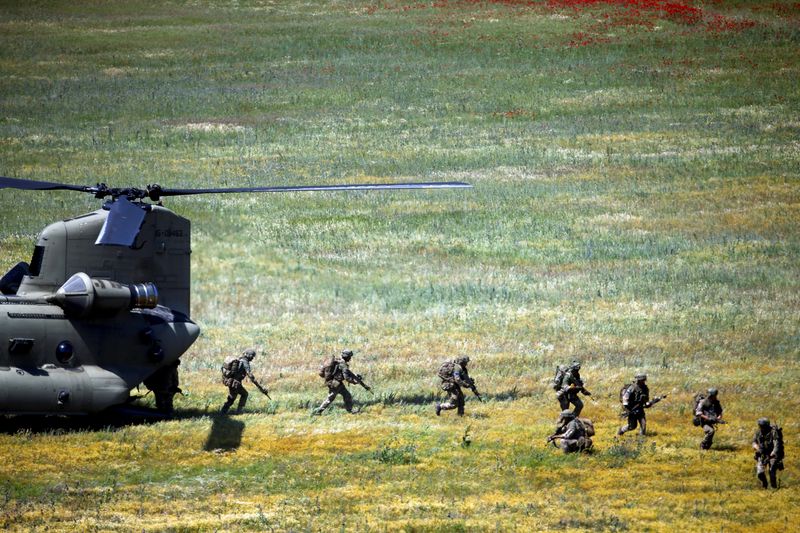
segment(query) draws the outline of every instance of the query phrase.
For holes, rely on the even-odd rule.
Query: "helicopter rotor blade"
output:
[[[96,187],[78,186],[53,182],[49,182],[7,177],[0,176],[0,189],[7,188],[25,190],[69,190],[83,192],[95,192]]]
[[[126,198],[120,197],[111,204],[108,216],[101,230],[95,243],[97,245],[128,246],[132,246],[136,239],[146,215],[145,209],[139,205],[129,202]]]
[[[291,192],[314,191],[358,191],[381,190],[426,189],[471,188],[470,184],[462,182],[411,182],[405,183],[359,184],[318,185],[298,186],[270,186],[256,187],[222,188],[176,189],[170,189],[162,188],[156,185],[148,188],[151,199],[158,199],[159,197],[201,194],[233,193],[260,192]]]

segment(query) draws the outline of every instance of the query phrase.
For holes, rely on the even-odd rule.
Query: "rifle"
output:
[[[657,396],[645,404],[644,408],[649,408],[664,399],[668,396],[668,394],[664,394],[664,395]]]
[[[663,394],[665,395],[658,396],[647,402],[642,406],[632,409],[623,409],[622,413],[620,413],[620,417],[623,418],[629,416],[633,413],[637,412],[640,410],[649,408],[667,397],[667,394]]]
[[[371,387],[365,384],[363,380],[361,375],[357,374],[353,374],[353,380],[355,383],[360,385],[365,389],[372,394],[374,394],[372,391]]]
[[[272,400],[272,399],[269,394],[267,389],[264,387],[258,382],[254,380],[252,380],[257,389],[269,399]]]
[[[556,439],[560,439],[564,437],[562,433],[555,433],[547,437],[546,441],[546,445],[556,440]]]
[[[482,404],[483,403],[483,399],[479,392],[478,391],[474,383],[474,381],[470,380],[469,387],[470,389],[479,400]]]

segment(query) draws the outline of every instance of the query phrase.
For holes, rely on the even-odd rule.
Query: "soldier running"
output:
[[[752,443],[755,454],[757,477],[761,482],[764,489],[768,488],[766,472],[768,469],[770,486],[777,489],[777,470],[783,470],[783,461],[784,455],[782,431],[780,427],[776,425],[771,425],[767,418],[761,418],[757,421],[758,427],[755,433]]]
[[[584,395],[591,396],[590,392],[584,388],[584,384],[580,374],[581,363],[575,359],[571,365],[567,368],[557,391],[556,395],[562,410],[568,409],[570,404],[574,405],[573,413],[578,418],[584,406],[583,402],[577,394],[581,393]]]
[[[561,412],[557,423],[556,432],[547,438],[547,443],[557,439],[561,439],[560,446],[561,450],[565,453],[571,453],[589,450],[593,445],[584,422],[576,417],[573,411],[566,409]]]
[[[345,382],[353,384],[360,384],[368,391],[373,390],[364,383],[361,376],[350,371],[349,366],[349,362],[353,356],[353,350],[343,350],[339,358],[334,357],[320,368],[320,376],[325,379],[325,383],[329,390],[329,394],[319,407],[312,412],[313,415],[319,415],[333,402],[337,395],[341,395],[344,402],[346,411],[353,413],[353,402],[352,395],[345,386]]]
[[[625,432],[633,430],[638,426],[640,435],[645,435],[646,431],[646,414],[645,409],[649,408],[663,399],[667,395],[658,396],[652,400],[649,399],[649,389],[646,383],[647,375],[643,373],[635,375],[633,383],[624,388],[621,393],[621,400],[624,412],[622,416],[627,416],[627,424],[619,428],[618,435],[623,435]]]
[[[239,399],[236,412],[238,414],[242,413],[249,395],[243,384],[245,377],[249,378],[254,385],[264,394],[269,397],[267,389],[261,385],[252,373],[251,363],[256,354],[255,349],[248,349],[243,352],[240,357],[227,357],[222,367],[223,384],[228,387],[229,391],[227,399],[219,412],[226,415],[238,395]]]
[[[439,416],[442,410],[447,410],[456,409],[459,416],[464,416],[465,396],[461,388],[462,386],[471,390],[481,402],[483,401],[474,383],[474,380],[468,375],[467,366],[470,360],[469,357],[464,356],[451,361],[445,362],[439,369],[438,374],[442,382],[441,387],[449,396],[447,401],[435,404],[436,415]]]
[[[716,425],[726,423],[722,418],[723,410],[718,399],[718,390],[715,388],[709,388],[707,392],[708,396],[698,403],[695,412],[695,418],[697,425],[701,425],[705,434],[700,446],[701,450],[709,450],[712,444]]]

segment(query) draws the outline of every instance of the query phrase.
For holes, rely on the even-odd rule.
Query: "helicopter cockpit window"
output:
[[[60,364],[67,364],[72,360],[74,353],[74,349],[72,344],[68,341],[63,341],[59,343],[56,349],[56,357]]]
[[[29,274],[32,276],[39,276],[42,264],[44,252],[44,246],[35,246],[32,258],[29,269]]]

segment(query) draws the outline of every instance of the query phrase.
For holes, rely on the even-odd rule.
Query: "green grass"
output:
[[[551,2],[287,2],[0,3],[0,175],[82,184],[191,187],[455,179],[473,183],[470,191],[193,197],[169,199],[167,206],[193,221],[192,315],[203,335],[183,358],[179,420],[147,426],[2,434],[0,444],[9,460],[0,469],[0,524],[10,529],[187,530],[403,530],[407,531],[705,529],[785,530],[798,500],[791,448],[773,508],[765,510],[747,450],[756,417],[767,415],[783,424],[788,443],[797,432],[800,220],[798,11],[793,2],[693,2],[703,15],[693,22],[646,8],[635,14],[621,1],[574,9]],[[97,201],[70,193],[28,193],[0,191],[0,271],[29,258],[36,235],[48,222],[96,209]],[[564,456],[542,445],[558,412],[548,384],[556,364],[579,357],[596,400],[585,408],[598,427],[597,452],[585,457]],[[225,356],[255,344],[260,351],[254,365],[276,401],[251,395],[249,413],[220,429],[208,415],[225,400],[218,369]],[[307,415],[326,393],[315,373],[321,360],[346,346],[356,350],[354,366],[375,389],[376,397],[354,391],[363,413],[349,418],[339,408],[316,420]],[[439,362],[466,352],[487,404],[468,403],[468,420],[431,416]],[[615,442],[618,386],[640,370],[648,372],[654,393],[671,393],[650,415],[651,438]],[[711,385],[719,386],[731,423],[720,430],[716,453],[698,454],[699,431],[688,423],[691,395]]]

